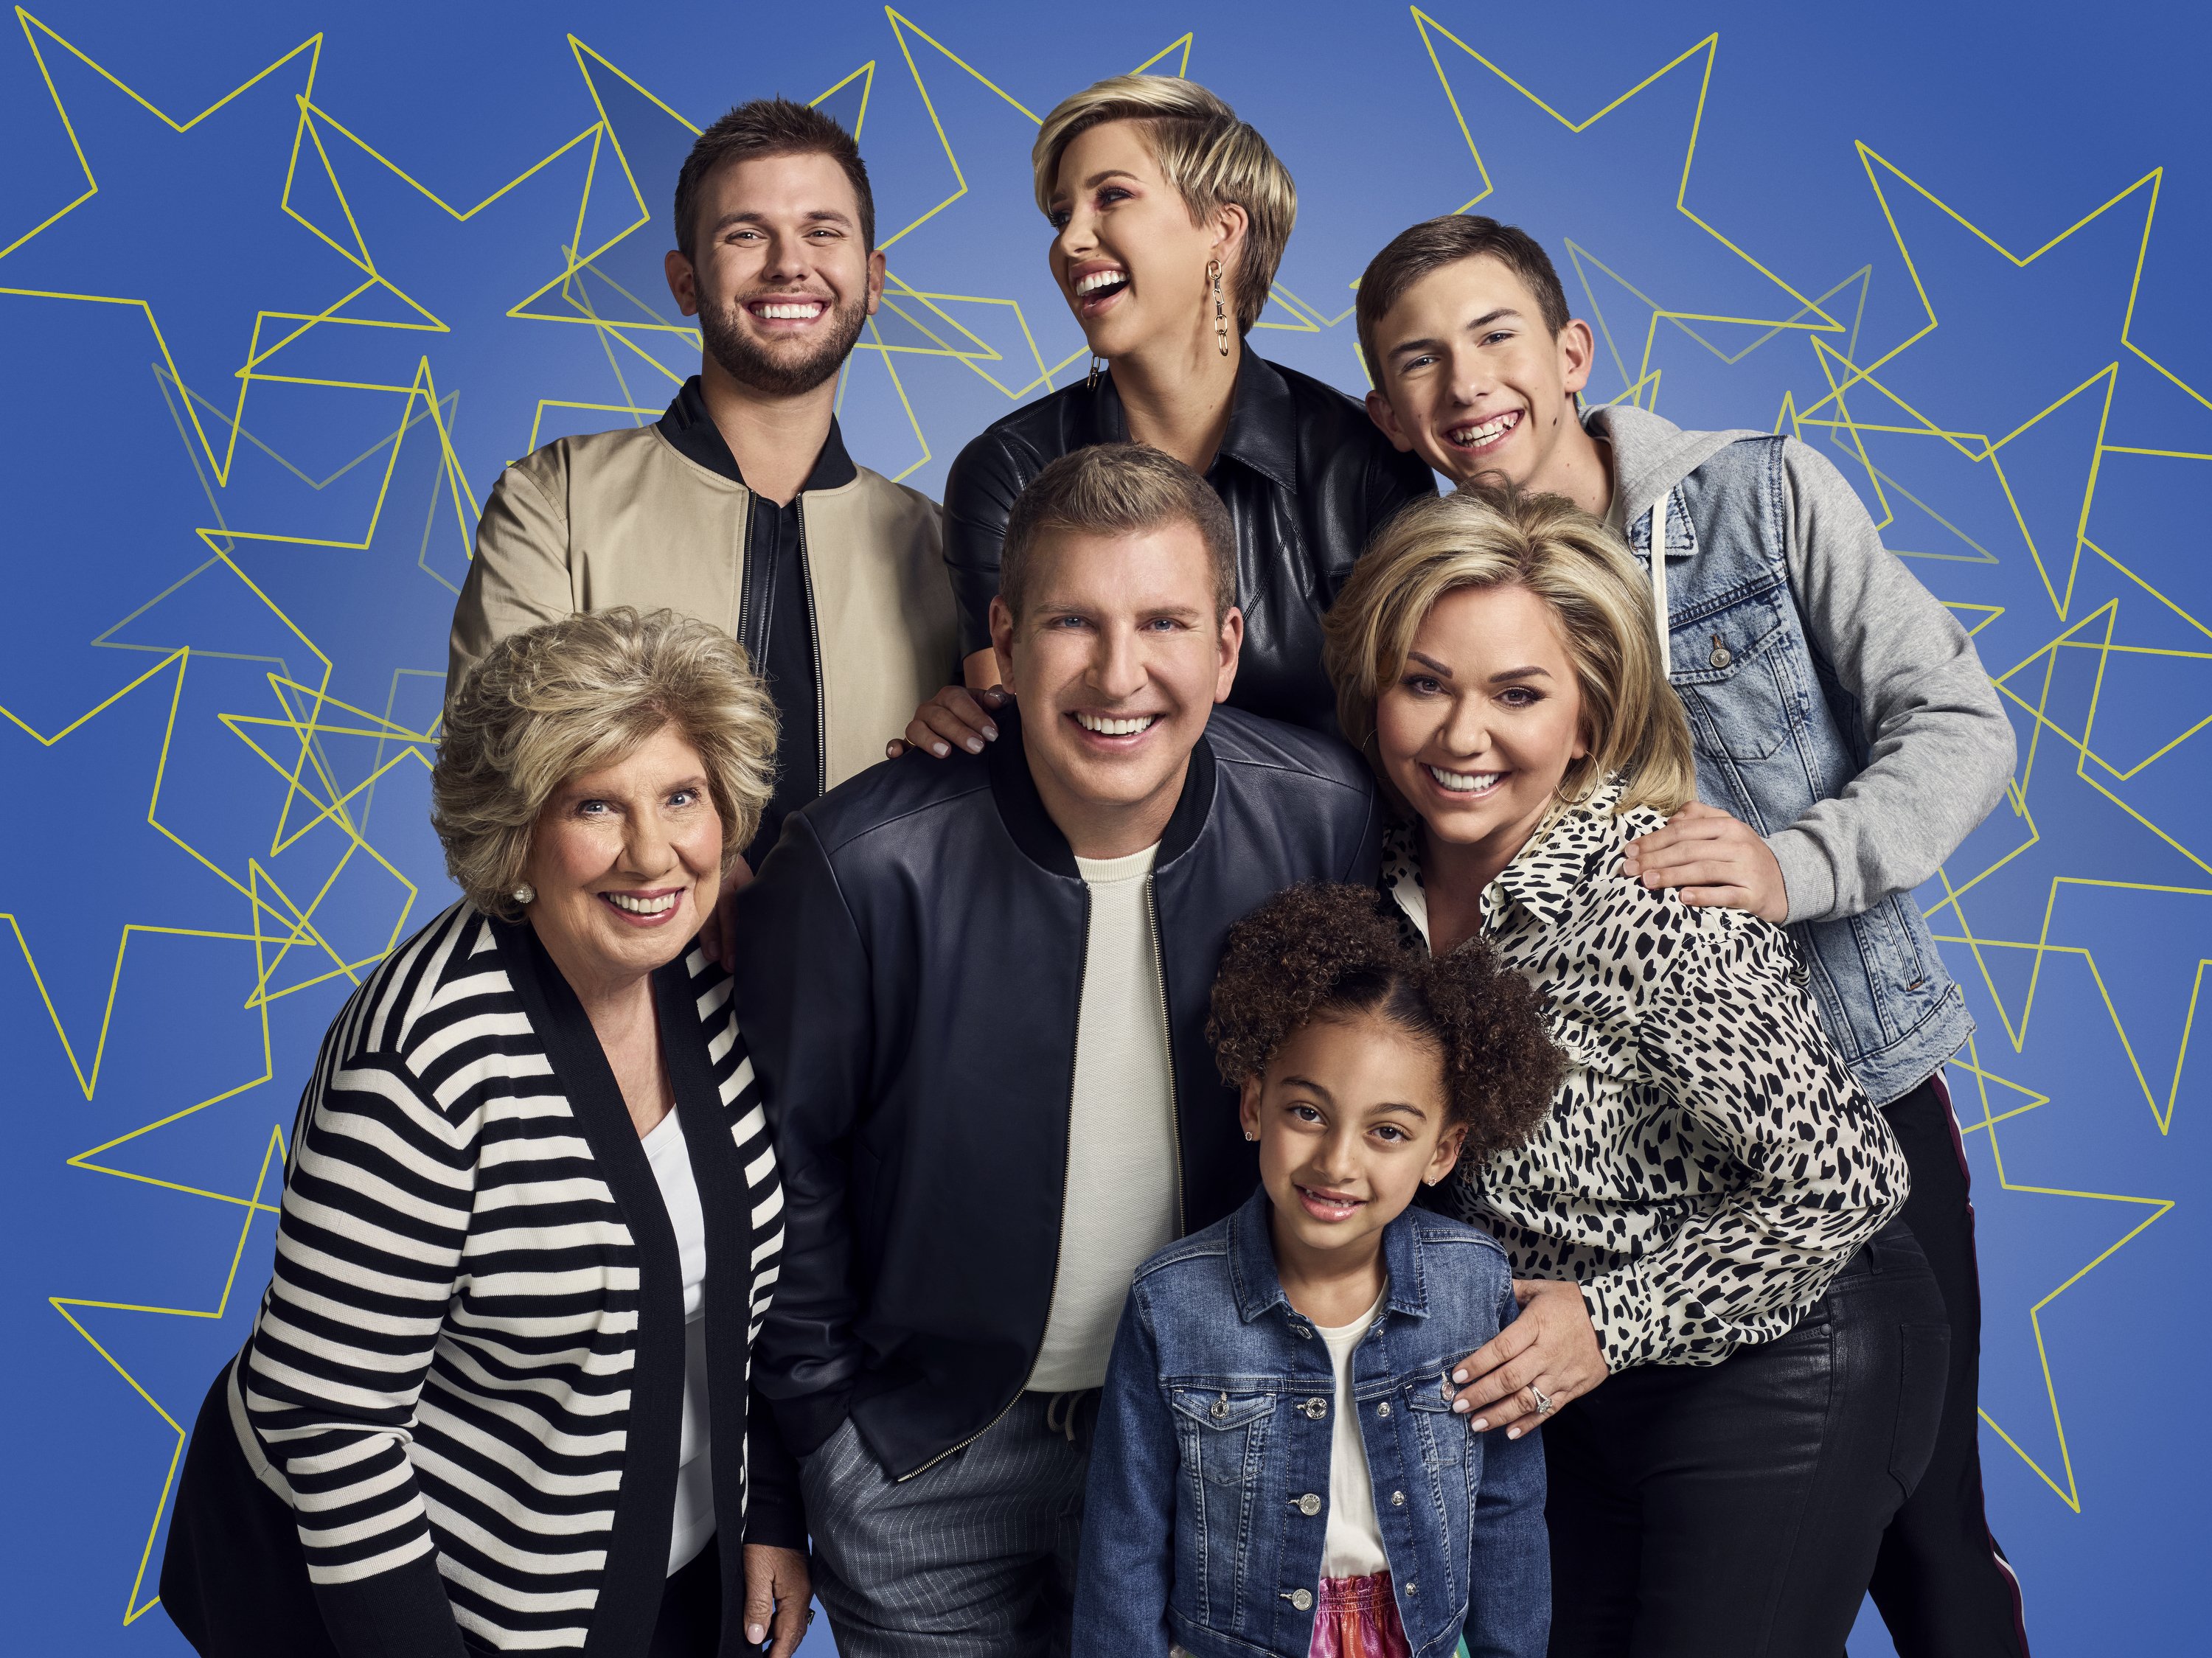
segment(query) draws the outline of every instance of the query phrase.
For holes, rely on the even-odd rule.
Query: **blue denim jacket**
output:
[[[1871,756],[1862,711],[1809,640],[1789,581],[1783,438],[1757,436],[1729,442],[1680,481],[1671,497],[1666,544],[1672,682],[1690,718],[1700,798],[1766,835],[1792,824],[1818,801],[1843,793]],[[1790,925],[1808,987],[1826,1029],[1855,1077],[1877,1104],[1887,1104],[1933,1075],[1966,1042],[1973,1023],[1911,893],[1894,892],[1856,915]],[[1648,509],[1632,521],[1627,539],[1648,569],[1651,523]]]
[[[1327,1526],[1334,1377],[1327,1345],[1288,1302],[1276,1273],[1264,1187],[1227,1219],[1169,1246],[1138,1270],[1113,1349],[1091,1462],[1074,1622],[1075,1658],[1164,1658],[1172,1640],[1199,1658],[1306,1658]],[[1411,1207],[1384,1230],[1387,1301],[1353,1355],[1353,1389],[1401,1619],[1414,1658],[1449,1658],[1463,1631],[1474,1658],[1540,1658],[1547,1642],[1551,1605],[1540,1436],[1475,1435],[1452,1409],[1449,1371],[1516,1315],[1504,1252],[1481,1230]]]

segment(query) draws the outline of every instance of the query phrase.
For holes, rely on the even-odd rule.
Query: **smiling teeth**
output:
[[[1455,793],[1486,793],[1499,781],[1503,774],[1499,773],[1469,774],[1449,771],[1431,765],[1425,768],[1443,787]]]
[[[1106,718],[1078,712],[1075,717],[1083,728],[1098,734],[1115,736],[1138,734],[1148,729],[1160,717],[1156,715],[1120,719]]]
[[[1117,270],[1094,272],[1083,277],[1076,283],[1075,291],[1079,297],[1085,296],[1103,288],[1124,283],[1127,280],[1126,272]]]
[[[1455,428],[1449,435],[1453,443],[1465,446],[1475,446],[1501,434],[1517,422],[1518,411],[1509,411],[1479,425]]]
[[[757,307],[757,314],[767,319],[808,320],[817,317],[823,308],[819,303],[800,304],[782,303],[764,305]]]
[[[680,895],[672,893],[653,898],[640,898],[620,893],[602,894],[614,906],[629,913],[643,915],[654,915],[665,913],[675,906]]]

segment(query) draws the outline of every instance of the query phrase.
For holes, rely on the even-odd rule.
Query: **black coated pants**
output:
[[[1771,1343],[1741,1349],[1715,1367],[1647,1365],[1613,1376],[1546,1426],[1553,1593],[1551,1658],[1842,1658],[1886,1528],[1921,1477],[1936,1440],[1946,1382],[1948,1337],[1942,1297],[1923,1252],[1902,1224],[1894,1222],[1861,1249],[1795,1328]]]
[[[2018,1587],[1986,1521],[1979,1456],[1978,1412],[1980,1302],[1967,1169],[1950,1102],[1938,1077],[1884,1108],[1911,1166],[1911,1192],[1903,1216],[1931,1264],[1946,1305],[1952,1333],[1945,1409],[1927,1471],[1884,1535],[1870,1588],[1899,1658],[2028,1658]]]

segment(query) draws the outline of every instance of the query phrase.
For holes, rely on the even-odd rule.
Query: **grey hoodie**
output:
[[[2002,799],[2016,761],[2015,735],[1967,634],[1953,616],[1884,545],[1867,509],[1837,467],[1794,438],[1784,448],[1787,575],[1808,644],[1858,705],[1870,759],[1839,793],[1819,801],[1788,828],[1765,837],[1785,878],[1790,923],[1829,920],[1861,914],[1893,893],[1908,892],[1925,882]],[[1586,411],[1586,429],[1611,446],[1615,530],[1731,442],[1762,434],[1747,431],[1687,432],[1643,410],[1620,405]]]

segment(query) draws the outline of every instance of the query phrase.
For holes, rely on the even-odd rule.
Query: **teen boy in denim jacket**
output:
[[[1789,928],[1827,1033],[1896,1133],[1909,1161],[1913,1192],[1903,1215],[1937,1273],[1953,1333],[1943,1423],[1929,1469],[1886,1534],[1870,1588],[1903,1658],[2026,1658],[2016,1582],[1984,1520],[1976,1426],[1980,1311],[1966,1167],[1941,1070],[1973,1027],[1911,896],[2001,799],[2015,760],[2014,733],[1965,630],[1883,545],[1863,504],[1830,462],[1797,440],[1749,431],[1689,432],[1634,407],[1577,409],[1592,359],[1590,329],[1571,318],[1551,260],[1526,233],[1480,216],[1453,215],[1411,227],[1375,258],[1358,288],[1359,339],[1376,385],[1368,409],[1385,434],[1458,482],[1561,494],[1608,521],[1646,564],[1667,629],[1669,676],[1691,718],[1701,801],[1629,848],[1626,873],[1698,902],[1746,909]],[[1664,556],[1650,559],[1656,522]]]

